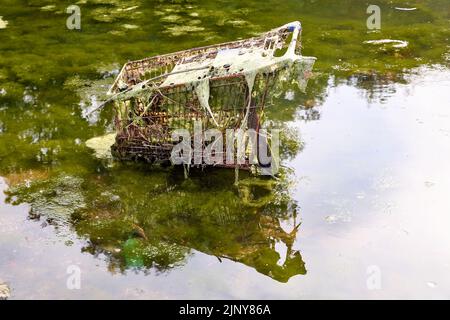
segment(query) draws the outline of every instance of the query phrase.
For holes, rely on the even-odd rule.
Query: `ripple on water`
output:
[[[86,141],[86,146],[94,150],[95,156],[102,159],[107,159],[112,157],[111,152],[111,146],[114,144],[116,135],[115,133],[110,133],[99,137],[95,137],[90,139]]]

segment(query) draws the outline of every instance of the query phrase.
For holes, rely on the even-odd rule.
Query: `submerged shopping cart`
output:
[[[271,95],[282,90],[282,83],[288,81],[296,83],[303,88],[316,58],[301,56],[301,45],[300,41],[301,27],[300,22],[293,22],[253,38],[186,50],[129,62],[125,64],[109,91],[116,110],[115,117],[116,139],[111,151],[115,157],[124,160],[141,160],[149,162],[162,162],[169,161],[173,155],[174,146],[181,141],[173,138],[174,131],[182,129],[190,132],[192,139],[189,143],[194,143],[194,126],[200,124],[203,130],[214,129],[224,133],[228,129],[253,129],[258,133],[264,120],[264,106]],[[236,167],[236,163],[227,161],[225,147],[220,152],[222,161],[217,161],[212,165]],[[252,163],[250,158],[246,155],[244,164],[240,163],[239,167],[248,168]],[[189,164],[194,164],[193,158],[203,159],[202,155],[189,154]],[[214,143],[201,139],[204,151],[208,143]],[[264,135],[265,142],[269,145],[268,136]],[[201,159],[202,166],[207,163]]]

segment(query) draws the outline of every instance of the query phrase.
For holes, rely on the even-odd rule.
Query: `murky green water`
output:
[[[381,31],[367,31],[367,1],[158,1],[80,0],[82,31],[66,29],[66,8],[71,2],[3,0],[0,8],[0,189],[0,279],[11,287],[11,298],[432,298],[450,297],[450,199],[450,140],[449,1],[377,1],[381,8]],[[274,98],[268,110],[270,118],[298,138],[283,146],[283,171],[278,180],[253,177],[241,173],[239,186],[234,186],[234,171],[221,170],[192,171],[186,181],[183,170],[125,164],[96,158],[83,142],[113,129],[111,110],[107,108],[97,115],[87,117],[85,112],[100,102],[122,64],[129,60],[199,46],[248,37],[297,19],[303,23],[303,54],[318,57],[307,91]],[[81,290],[67,289],[68,267],[74,265],[81,269]],[[380,38],[407,41],[407,47],[366,43]]]

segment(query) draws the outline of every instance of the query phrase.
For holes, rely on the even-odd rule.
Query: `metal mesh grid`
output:
[[[162,86],[165,76],[171,72],[177,63],[186,63],[214,58],[219,50],[237,48],[262,47],[266,49],[275,46],[281,48],[285,46],[290,32],[289,28],[279,28],[258,37],[206,47],[193,49],[131,62],[125,65],[111,88],[109,93],[117,93],[121,91],[121,85],[132,86],[143,83],[147,80],[151,79],[152,90],[143,90],[139,95],[123,100],[115,101],[116,112],[115,123],[117,134],[115,143],[112,148],[114,157],[124,160],[143,160],[149,162],[169,161],[174,143],[171,136],[174,129],[187,129],[192,132],[194,120],[200,120],[204,129],[217,128],[213,123],[211,116],[201,105],[193,87],[188,84]],[[220,128],[236,129],[241,126],[248,104],[250,109],[246,128],[258,130],[264,116],[264,106],[272,88],[276,82],[281,70],[257,74],[251,96],[244,74],[235,73],[229,75],[212,77],[209,81],[210,92],[209,97],[209,105],[216,121],[220,124]],[[300,50],[300,41],[297,41],[296,50]]]

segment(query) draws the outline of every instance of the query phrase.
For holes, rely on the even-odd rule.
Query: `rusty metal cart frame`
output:
[[[287,69],[287,64],[279,64],[259,70],[254,76],[252,85],[249,84],[244,68],[237,70],[232,68],[233,61],[217,67],[203,63],[203,61],[213,61],[220,54],[228,50],[250,51],[254,49],[262,50],[263,54],[275,55],[280,51],[281,55],[294,54],[300,56],[301,43],[300,42],[301,26],[299,22],[293,22],[253,38],[186,50],[128,62],[123,67],[108,93],[112,96],[116,108],[115,125],[117,133],[115,143],[112,147],[113,156],[123,160],[143,160],[147,162],[161,162],[168,161],[175,143],[172,139],[171,133],[178,128],[192,129],[194,120],[201,121],[204,128],[219,127],[222,131],[226,128],[240,128],[253,129],[258,132],[264,115],[264,106],[282,71]],[[167,83],[169,78],[184,72],[196,72],[198,82],[207,81],[209,91],[207,107],[202,104],[201,98],[193,83]],[[198,67],[177,71],[177,66],[193,65]],[[248,168],[251,163],[247,160],[240,168]],[[223,161],[222,167],[236,167]]]

